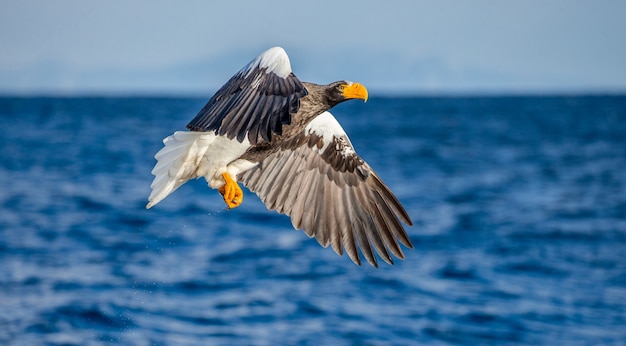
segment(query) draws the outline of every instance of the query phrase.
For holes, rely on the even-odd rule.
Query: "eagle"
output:
[[[218,190],[229,209],[240,206],[243,200],[243,192],[238,183],[242,184],[257,195],[269,209],[290,216],[293,228],[302,230],[310,237],[314,237],[324,247],[330,245],[337,254],[343,255],[344,250],[355,264],[361,265],[361,254],[373,267],[379,267],[374,251],[388,264],[393,265],[392,253],[396,258],[405,259],[400,245],[413,249],[412,244],[402,224],[412,225],[411,218],[397,198],[370,166],[357,154],[345,131],[329,110],[339,103],[353,99],[368,100],[368,91],[362,84],[343,80],[322,85],[300,81],[292,72],[290,60],[283,47],[273,47],[259,55],[226,82],[187,125],[187,130],[177,131],[163,140],[164,147],[154,156],[157,162],[151,173],[155,176],[146,208],[151,208],[189,180],[204,177],[210,188]]]

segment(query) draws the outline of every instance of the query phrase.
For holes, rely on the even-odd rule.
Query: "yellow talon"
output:
[[[219,188],[218,190],[223,197],[225,202],[230,209],[237,207],[242,203],[243,199],[243,192],[239,186],[236,181],[234,181],[228,173],[224,172],[222,176],[226,184]]]

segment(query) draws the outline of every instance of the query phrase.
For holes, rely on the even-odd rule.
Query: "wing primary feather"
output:
[[[253,114],[247,114],[242,111],[249,105],[249,101],[256,96],[255,90],[246,90],[237,95],[237,107],[233,107],[226,115],[220,131],[223,131],[229,138],[233,138],[237,137],[238,141],[242,131],[244,134],[240,143],[247,132],[246,123],[255,115]]]
[[[301,104],[300,102],[300,98],[294,97],[292,97],[289,103],[289,109],[290,113],[295,114],[296,114],[299,109]]]
[[[266,171],[263,176],[263,180],[258,183],[257,187],[257,191],[260,196],[262,196],[262,199],[265,200],[269,190],[271,189],[275,176],[274,177],[275,172],[279,171],[280,167],[279,163],[282,157],[278,158],[280,159],[269,162],[268,167],[265,167]]]
[[[404,259],[404,255],[397,241],[394,237],[389,225],[387,223],[379,208],[383,206],[379,204],[383,200],[377,201],[376,200],[372,202],[372,209],[374,214],[372,217],[375,223],[375,227],[379,230],[380,234],[388,248],[395,256],[401,259]]]
[[[277,83],[274,83],[274,93],[280,95],[289,95],[288,86],[288,81],[289,77],[286,78],[281,80]]]
[[[299,171],[297,175],[294,177],[293,182],[290,189],[287,191],[283,205],[282,210],[285,214],[290,215],[292,214],[292,209],[301,186],[303,183],[303,175],[306,173],[303,171]]]
[[[267,96],[262,108],[259,114],[261,114],[261,119],[259,120],[260,124],[260,128],[261,136],[265,142],[271,142],[272,132],[272,128],[270,123],[273,118],[271,112],[274,107],[274,103],[275,99],[273,96]]]
[[[236,125],[239,119],[235,115],[236,110],[232,108],[234,108],[234,104],[237,104],[242,98],[244,93],[240,92],[232,97],[229,101],[229,106],[226,106],[224,110],[228,112],[224,116],[222,121],[219,127],[217,134],[222,136],[226,135],[228,139],[233,139],[236,135],[236,133],[232,131]]]
[[[372,205],[363,188],[365,186],[356,186],[353,190],[357,200],[358,200],[359,209],[360,213],[358,218],[361,222],[362,228],[370,242],[374,247],[379,256],[388,264],[393,265],[393,260],[386,248],[381,233],[385,233],[386,229],[378,229],[373,217],[374,217],[372,209],[376,209],[376,205]]]
[[[278,96],[274,95],[268,95],[267,98],[271,101],[270,105],[271,107],[266,114],[268,118],[268,129],[273,133],[277,133],[276,130],[280,130],[280,116],[279,112],[282,107],[281,100]]]
[[[291,116],[289,100],[286,104],[282,106],[280,116],[280,124],[283,125],[287,125],[291,123]]]
[[[316,188],[318,184],[319,175],[314,172],[309,172],[308,177],[306,194],[299,197],[303,200],[303,205],[302,228],[309,237],[315,236],[318,241],[317,236],[316,219],[318,210],[315,206],[315,202],[316,198],[318,192]],[[328,245],[320,243],[320,244],[325,247]]]
[[[369,263],[375,267],[378,267],[377,261],[372,250],[369,239],[367,237],[365,228],[362,222],[362,215],[360,215],[360,211],[361,211],[357,205],[352,205],[354,201],[356,201],[353,188],[346,188],[346,193],[345,197],[347,197],[344,201],[349,209],[352,213],[350,220],[352,231],[355,234],[358,241],[361,252]]]
[[[349,220],[350,215],[348,215],[350,208],[350,204],[346,195],[347,189],[345,186],[344,188],[340,190],[341,196],[337,201],[340,201],[341,205],[337,205],[335,212],[339,212],[338,219],[338,224],[339,228],[342,232],[343,244],[347,254],[355,264],[360,266],[361,262],[356,243],[352,227]]]
[[[325,223],[324,226],[327,230],[330,235],[330,239],[331,245],[334,251],[339,255],[343,255],[342,238],[342,233],[341,229],[338,229],[338,224],[336,220],[335,210],[337,206],[335,204],[337,200],[333,195],[333,182],[327,178],[323,178],[324,184],[323,188],[324,194],[324,201],[326,213]]]
[[[394,210],[395,214],[399,216],[406,225],[412,226],[413,224],[408,214],[399,201],[386,185],[382,181],[373,171],[370,175],[372,180],[375,184],[375,190],[379,191],[390,207]]]
[[[237,134],[237,140],[242,143],[247,134],[251,144],[256,144],[256,138],[249,135],[250,130],[254,128],[255,121],[258,121],[258,115],[255,111],[256,105],[259,101],[259,97],[258,92],[253,91],[248,93],[248,95],[240,101],[240,107],[233,116],[238,119],[232,131]]]
[[[296,195],[295,201],[291,210],[290,214],[292,218],[292,221],[297,229],[303,229],[303,223],[302,223],[308,208],[305,204],[311,187],[312,171],[305,171],[301,177],[302,182],[298,191]],[[309,229],[304,229],[308,236],[312,236],[310,227],[306,227]]]
[[[374,192],[378,195],[379,201],[379,206],[384,206],[385,210],[381,210],[383,216],[386,223],[391,226],[389,228],[397,239],[405,246],[408,248],[413,248],[413,247],[408,237],[396,215],[386,202],[383,197],[378,191]]]
[[[307,187],[303,180],[302,179],[302,184],[300,186],[299,190],[295,191],[294,195],[294,203],[288,206],[287,214],[291,216],[292,225],[297,229],[302,229],[302,219],[304,212],[304,206],[300,197],[301,195],[302,197],[301,190]],[[308,172],[304,172],[301,179],[305,178]]]
[[[299,183],[296,179],[298,176],[298,170],[302,168],[296,163],[297,157],[292,156],[295,154],[286,152],[283,154],[290,157],[290,159],[286,161],[290,163],[287,166],[283,167],[283,173],[286,179],[284,183],[271,192],[276,195],[274,208],[280,213],[285,214],[286,201],[289,196],[291,191],[295,189],[299,188]]]
[[[245,186],[249,188],[251,191],[256,192],[256,188],[255,187],[258,181],[261,174],[261,169],[258,167],[262,164],[259,164],[259,165],[244,173],[239,174],[238,177],[238,181],[242,182]]]
[[[312,200],[310,205],[313,207],[313,224],[311,226],[315,233],[318,243],[324,247],[327,247],[330,241],[330,230],[325,227],[325,220],[328,216],[327,207],[325,203],[325,197],[324,184],[325,176],[316,173],[314,174],[316,181],[315,185],[311,193],[311,195],[315,194],[315,198]]]
[[[293,179],[288,174],[290,166],[288,165],[289,159],[289,153],[281,153],[280,156],[279,161],[276,165],[278,169],[275,174],[273,181],[273,186],[267,193],[265,200],[267,207],[271,210],[277,209],[278,197],[284,190],[289,189],[289,183],[287,182]]]

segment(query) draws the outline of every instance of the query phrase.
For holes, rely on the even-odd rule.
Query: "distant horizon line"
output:
[[[370,92],[370,98],[399,98],[442,97],[556,97],[615,96],[626,96],[626,89],[577,89],[531,90],[514,90],[510,89],[494,90],[378,90],[374,87]],[[205,92],[197,90],[190,90],[186,91],[178,90],[84,90],[79,91],[41,90],[20,91],[0,90],[0,97],[7,98],[123,98],[210,98],[218,89]]]

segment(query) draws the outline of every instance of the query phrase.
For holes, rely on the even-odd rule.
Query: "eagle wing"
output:
[[[307,95],[307,91],[300,80],[292,73],[290,62],[286,53],[281,47],[274,47],[264,52],[237,73],[224,85],[215,94],[186,127],[191,131],[215,131],[216,135],[224,135],[231,139],[236,138],[240,143],[247,137],[252,146],[260,142],[270,142],[272,134],[281,134],[283,125],[290,124],[292,115],[296,113],[300,106],[300,98]]]
[[[361,264],[357,247],[371,265],[378,266],[372,247],[385,262],[394,264],[389,252],[399,258],[405,258],[398,242],[409,248],[413,247],[400,221],[412,226],[409,215],[391,191],[363,159],[357,155],[345,132],[330,112],[324,112],[309,123],[301,133],[290,139],[280,143],[280,148],[250,170],[239,174],[238,179],[247,187],[258,195],[268,208],[289,215],[295,229],[302,229],[310,237],[314,237],[324,247],[330,245],[341,256],[345,250],[354,263]]]

